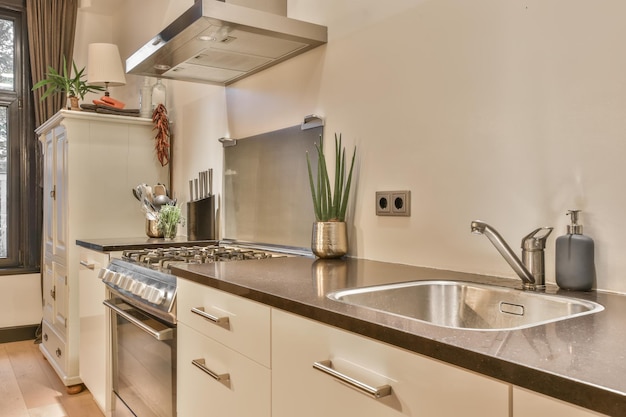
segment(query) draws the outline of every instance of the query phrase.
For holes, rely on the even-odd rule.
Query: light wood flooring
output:
[[[35,344],[33,340],[0,344],[0,417],[103,417],[90,392],[86,389],[81,393],[73,395],[67,394],[65,387],[39,349],[39,345]]]

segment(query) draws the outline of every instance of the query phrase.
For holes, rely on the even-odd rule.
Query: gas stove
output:
[[[296,255],[287,249],[261,247],[226,245],[219,242],[204,246],[178,247],[167,247],[129,250],[123,251],[122,258],[112,260],[107,268],[103,268],[99,275],[110,292],[125,302],[171,324],[176,324],[176,278],[170,271],[171,266],[189,263],[194,264],[275,258]]]

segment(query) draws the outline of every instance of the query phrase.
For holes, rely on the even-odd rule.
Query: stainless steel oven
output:
[[[204,263],[260,259],[282,256],[292,256],[300,254],[287,248],[238,246],[216,242],[212,245],[197,247],[171,247],[125,251],[121,259],[113,259],[106,269],[101,270],[101,277],[110,296],[104,303],[110,309],[112,337],[112,382],[114,395],[113,416],[118,417],[176,417],[176,277],[169,272],[170,265],[182,263]]]
[[[118,417],[132,416],[143,417],[176,417],[176,354],[175,277],[118,259],[114,259],[103,273],[102,278],[108,289],[109,298],[103,302],[109,308],[111,316],[111,338],[112,386],[114,395],[113,416]]]

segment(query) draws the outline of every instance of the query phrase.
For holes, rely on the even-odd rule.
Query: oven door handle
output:
[[[154,329],[126,312],[110,301],[112,300],[104,300],[103,304],[121,317],[130,322],[156,339],[160,341],[169,340],[173,339],[174,335],[174,328],[169,328],[159,331]]]

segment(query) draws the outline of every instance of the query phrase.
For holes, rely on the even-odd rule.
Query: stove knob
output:
[[[99,279],[103,280],[106,273],[106,272],[110,271],[106,268],[101,268],[98,273],[98,279]]]
[[[118,282],[120,282],[120,273],[118,272],[113,272],[113,275],[112,275],[110,280],[108,281],[113,285],[117,285]]]
[[[145,287],[141,294],[140,293],[141,298],[146,299],[144,300],[149,300],[150,297],[155,288],[151,286],[145,286]]]
[[[146,285],[145,284],[138,281],[135,281],[135,284],[131,290],[133,294],[138,296],[141,297],[146,287]]]
[[[112,279],[114,275],[114,272],[110,270],[105,268],[106,269],[102,269],[102,276],[103,274],[102,280],[105,282],[111,282]]]
[[[123,273],[118,273],[118,275],[116,281],[116,285],[120,288],[122,288],[124,283],[126,279],[126,275]]]
[[[153,291],[152,291],[148,300],[149,301],[157,305],[161,304],[163,301],[165,297],[165,292],[156,288],[153,288]]]
[[[129,291],[129,290],[135,281],[131,276],[127,275],[122,275],[122,279],[120,285],[121,288],[127,291]]]

